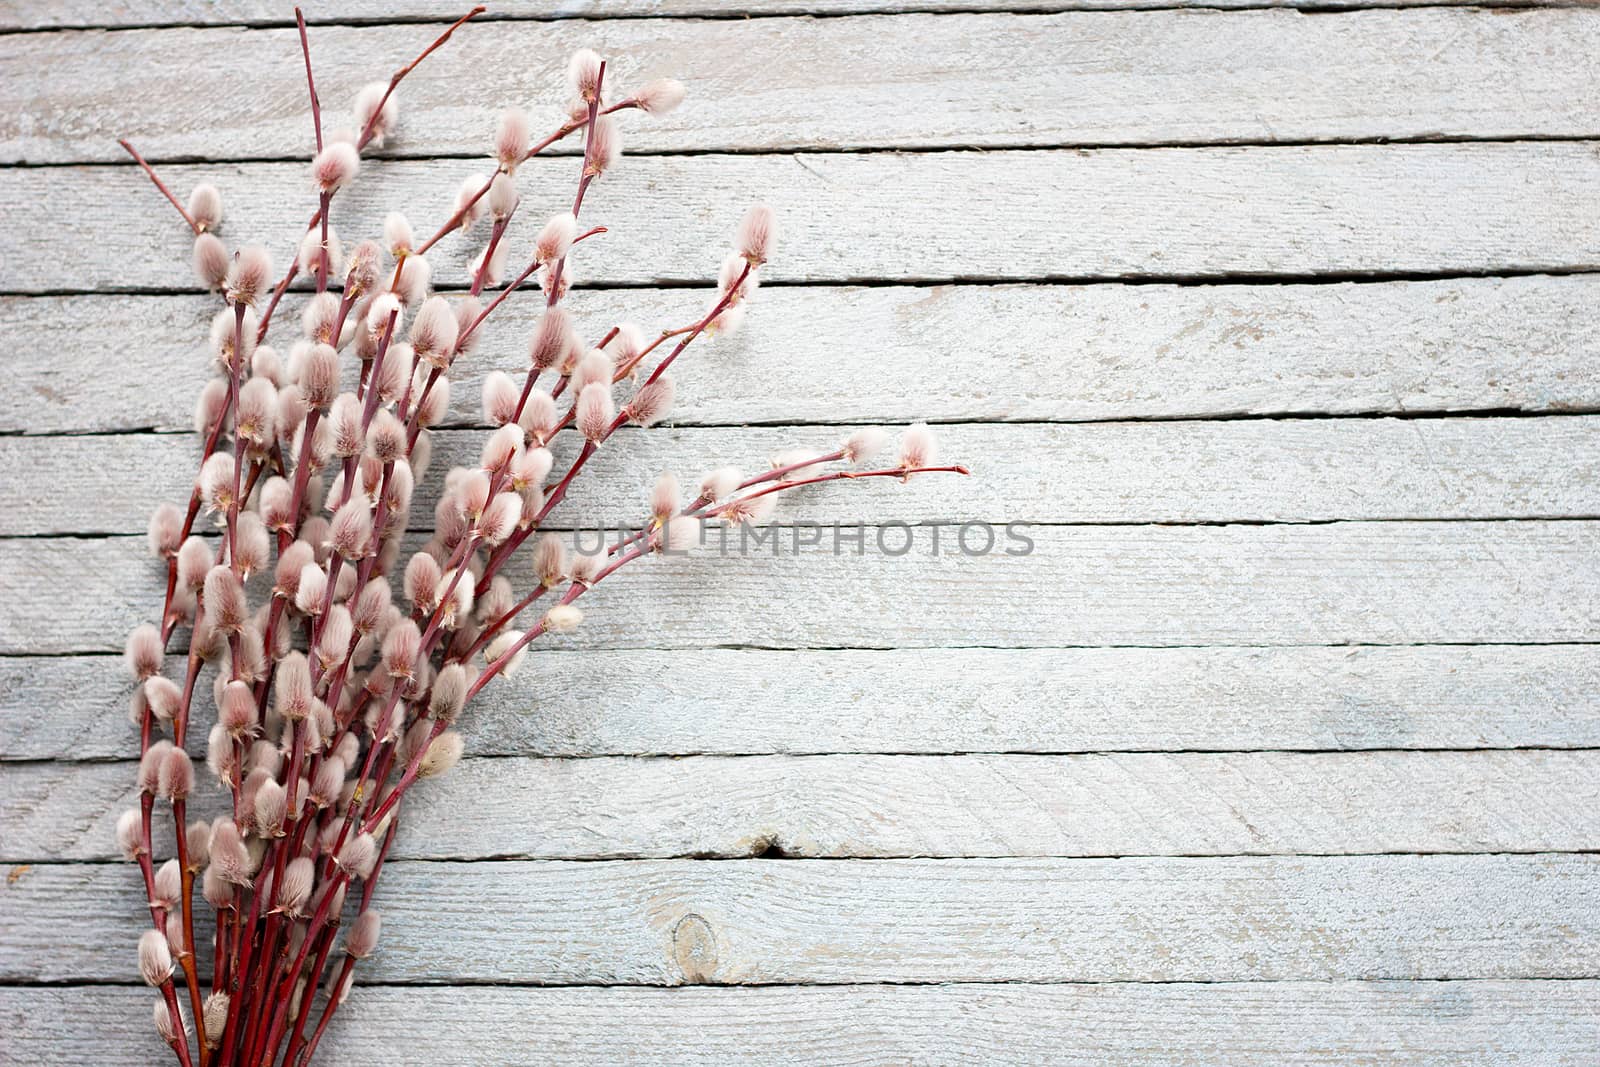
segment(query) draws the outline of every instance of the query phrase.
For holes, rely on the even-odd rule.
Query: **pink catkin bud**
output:
[[[492,371],[485,377],[482,389],[483,410],[486,421],[500,427],[514,421],[520,396],[519,389],[509,376],[499,371]]]
[[[302,540],[295,540],[280,555],[275,571],[274,580],[274,594],[292,599],[298,589],[302,569],[313,561],[314,553],[311,545]]]
[[[937,442],[931,429],[923,422],[908,427],[901,436],[898,466],[907,469],[926,466],[934,462],[937,455]]]
[[[220,991],[211,993],[204,1002],[202,1023],[206,1046],[210,1048],[217,1048],[224,1037],[230,1002],[229,994]]]
[[[394,131],[398,122],[398,106],[389,84],[384,82],[374,82],[366,85],[357,94],[354,105],[354,114],[357,122],[363,130],[371,129],[371,143],[379,147],[383,145],[384,139]]]
[[[406,448],[406,428],[388,408],[378,410],[368,430],[366,446],[366,453],[385,465],[403,459]]]
[[[461,734],[455,731],[445,731],[436,737],[427,747],[418,767],[418,777],[423,778],[438,777],[448,772],[458,763],[464,750],[464,741]]]
[[[349,254],[346,267],[345,299],[353,300],[371,293],[375,290],[380,281],[379,267],[382,253],[376,242],[364,241],[355,246]],[[337,339],[329,339],[337,345]]]
[[[335,513],[331,526],[330,537],[335,551],[347,560],[358,560],[367,556],[372,533],[372,516],[369,506],[364,498],[356,494]]]
[[[328,343],[317,343],[308,354],[301,378],[301,385],[307,404],[324,412],[334,403],[338,393],[340,373],[337,349]]]
[[[448,724],[454,722],[463,709],[469,684],[463,664],[455,663],[442,669],[434,681],[429,706],[429,713],[435,720]]]
[[[668,521],[664,528],[665,534],[661,541],[667,551],[678,553],[686,552],[700,545],[702,540],[700,520],[686,516],[679,516]]]
[[[366,878],[374,868],[377,857],[377,846],[371,834],[361,833],[347,840],[335,859],[336,866],[347,875],[353,878]]]
[[[287,479],[280,476],[271,476],[262,484],[260,495],[260,512],[263,523],[269,529],[275,531],[287,531],[293,528],[298,517],[293,498],[293,488]]]
[[[511,463],[510,472],[513,486],[519,489],[531,486],[538,486],[548,474],[553,462],[553,457],[547,449],[540,447],[524,449]]]
[[[314,696],[309,664],[304,655],[296,651],[291,651],[277,665],[274,679],[275,685],[275,705],[278,712],[285,720],[292,722],[303,721],[311,713]]]
[[[157,675],[145,680],[143,684],[144,697],[152,715],[160,722],[171,722],[176,716],[180,708],[182,699],[181,689],[170,679]]]
[[[183,800],[192,792],[194,782],[194,772],[192,762],[187,752],[182,749],[174,748],[165,754],[160,767],[158,779],[158,794],[170,800]]]
[[[177,1021],[173,1020],[168,1005],[164,999],[158,999],[153,1006],[153,1021],[159,1036],[170,1045],[176,1045],[180,1038],[180,1033],[186,1032],[181,1017]]]
[[[437,606],[442,589],[440,567],[433,557],[424,552],[419,552],[412,557],[407,566],[404,576],[404,594],[413,604],[417,610],[425,614],[431,614]]]
[[[587,587],[592,584],[604,561],[602,556],[592,553],[580,552],[571,557],[569,568],[571,577],[574,582]]]
[[[159,868],[154,877],[155,900],[170,911],[176,909],[182,900],[182,869],[177,859],[170,859]]]
[[[485,543],[491,546],[499,545],[514,532],[521,517],[522,499],[516,492],[501,492],[496,495],[485,511],[478,525],[481,536]]]
[[[173,961],[166,939],[159,931],[148,930],[141,936],[138,946],[138,964],[140,975],[147,984],[154,987],[160,987],[169,980],[173,967]]]
[[[581,624],[583,617],[581,610],[570,604],[560,604],[552,607],[546,614],[544,618],[544,623],[547,630],[553,633],[562,633],[574,631]]]
[[[539,321],[530,345],[530,361],[535,368],[542,371],[562,363],[579,342],[569,314],[563,308],[555,307],[545,312]]]
[[[469,228],[485,214],[487,194],[479,195],[491,181],[488,177],[481,175],[471,175],[463,180],[459,187],[455,205],[456,211],[461,212],[460,224],[464,229]]]
[[[197,536],[190,536],[181,546],[178,553],[178,569],[180,582],[191,590],[199,590],[204,583],[212,565],[213,556],[211,550],[204,540]]]
[[[290,861],[284,870],[284,875],[276,888],[278,909],[293,916],[305,915],[305,907],[310,897],[315,878],[315,860],[302,856]]]
[[[847,438],[842,447],[847,461],[854,463],[865,461],[881,451],[887,444],[889,435],[879,427],[867,427],[853,433]]]
[[[567,78],[569,89],[572,95],[583,101],[592,102],[599,98],[602,59],[598,54],[588,49],[580,49],[571,56],[567,69]]]
[[[701,479],[701,495],[708,501],[721,500],[735,491],[742,479],[739,471],[731,467],[721,467],[708,473]]]
[[[216,452],[211,455],[202,466],[199,478],[200,497],[209,510],[214,512],[227,511],[233,498],[235,471],[234,456],[225,452]]]
[[[602,349],[590,349],[578,361],[571,375],[571,389],[578,394],[586,385],[598,382],[609,386],[612,382],[615,368],[609,353]]]
[[[208,290],[220,291],[226,282],[231,263],[226,247],[219,238],[210,233],[200,233],[195,239],[192,257],[193,268],[198,279]]]
[[[443,297],[435,296],[423,302],[412,324],[409,337],[417,358],[431,366],[441,368],[448,366],[454,353],[459,325],[449,304]]]
[[[382,663],[390,676],[402,679],[412,679],[421,649],[421,634],[415,622],[407,619],[392,628],[385,637],[382,648]]]
[[[650,505],[652,516],[657,522],[664,522],[676,514],[681,506],[679,485],[675,476],[669,472],[663,472],[654,483],[650,497]]]
[[[130,673],[138,681],[142,681],[158,673],[161,669],[164,652],[159,632],[153,625],[143,624],[133,630],[126,641],[124,659]]]
[[[151,554],[160,557],[169,557],[176,554],[182,543],[183,529],[183,514],[177,506],[170,503],[163,503],[154,510],[151,516],[147,531],[148,544]]]
[[[249,612],[244,590],[239,580],[226,565],[217,565],[209,571],[205,580],[203,602],[209,619],[219,632],[225,635],[238,634],[247,620]]]
[[[273,274],[270,253],[261,245],[251,245],[240,249],[230,267],[226,280],[227,295],[230,303],[252,305],[271,287]],[[246,330],[247,334],[253,339],[254,330]]]
[[[554,400],[550,394],[540,389],[535,389],[529,394],[518,422],[522,429],[538,442],[547,442],[556,429],[560,420]]]
[[[287,811],[287,793],[284,787],[269,778],[261,782],[255,793],[253,808],[257,833],[264,837],[278,836],[282,829]]]
[[[116,825],[116,841],[119,850],[128,861],[136,860],[144,851],[142,831],[142,817],[137,809],[129,809],[120,816]]]
[[[249,685],[241,681],[233,680],[225,686],[219,705],[218,720],[233,739],[241,739],[254,734],[258,721],[258,710],[256,701]]]
[[[324,619],[318,641],[317,652],[323,672],[335,667],[345,659],[354,633],[353,621],[347,608],[342,604],[334,604]]]
[[[345,946],[347,954],[356,959],[365,959],[375,950],[381,930],[381,917],[377,911],[368,910],[362,912],[353,923],[347,936]]]
[[[327,581],[326,573],[314,562],[307,562],[300,571],[295,598],[295,606],[302,614],[313,615],[320,615],[326,595]]]
[[[580,392],[575,408],[575,425],[590,443],[598,444],[608,435],[615,417],[615,407],[609,384],[591,383]]]
[[[319,228],[310,230],[305,234],[297,251],[297,263],[298,269],[313,277],[321,277],[325,257],[327,270],[330,276],[338,276],[342,270],[343,248],[336,230],[330,226],[325,245]]]
[[[222,196],[216,186],[210,183],[203,182],[194,186],[187,203],[188,213],[202,232],[216,231],[220,226],[223,216],[223,205]]]
[[[598,176],[613,167],[622,153],[620,128],[615,119],[609,116],[600,116],[595,123],[589,139],[586,173]]]
[[[264,568],[268,561],[270,549],[270,538],[264,523],[259,515],[253,512],[241,512],[237,525],[234,558],[243,577],[247,579]]]
[[[412,251],[416,244],[413,227],[405,215],[398,212],[393,212],[386,216],[383,227],[383,237],[390,254],[397,257]]]
[[[535,556],[535,573],[538,583],[547,588],[555,586],[567,577],[568,563],[566,546],[559,537],[553,534],[546,534],[539,540]]]
[[[506,425],[497,430],[486,439],[481,451],[480,466],[485,472],[503,472],[522,451],[523,431],[515,425]]]
[[[663,375],[655,381],[641,387],[627,405],[627,413],[630,420],[636,424],[645,427],[653,426],[669,413],[675,397],[675,385],[670,375]]]
[[[632,96],[642,110],[654,116],[664,115],[676,109],[685,98],[686,90],[682,83],[673,79],[660,79],[649,82]]]
[[[500,114],[497,124],[495,139],[495,155],[502,171],[513,172],[522,161],[530,148],[530,128],[528,118],[524,112],[516,108],[508,108]]]
[[[311,167],[312,178],[315,189],[325,194],[337,192],[355,178],[360,168],[360,155],[352,144],[340,142],[334,142],[326,145],[313,161]]]
[[[774,240],[776,227],[774,213],[768,205],[758,204],[751,207],[743,217],[736,233],[735,242],[737,253],[754,267],[758,267],[768,261]]]
[[[470,522],[474,522],[488,505],[491,483],[489,475],[480,469],[467,471],[459,478],[456,489],[457,496],[462,512]]]
[[[561,212],[551,217],[544,225],[537,236],[535,246],[535,259],[541,263],[550,263],[567,255],[578,233],[577,219],[569,212]]]

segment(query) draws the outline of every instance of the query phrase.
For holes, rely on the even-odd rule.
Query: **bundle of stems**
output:
[[[358,178],[364,152],[396,134],[398,85],[482,8],[474,8],[390,77],[356,96],[354,131],[325,134],[303,16],[299,20],[315,146],[310,175],[316,206],[288,269],[275,276],[266,248],[223,244],[221,193],[202,183],[182,202],[128,142],[121,142],[193,230],[195,271],[221,299],[206,348],[216,371],[198,399],[199,470],[187,505],[161,504],[149,523],[150,548],[166,570],[160,621],[135,628],[125,647],[140,738],[139,803],[117,822],[118,846],[141,870],[151,925],[138,942],[139,973],[157,991],[154,1024],[183,1066],[307,1064],[380,935],[374,895],[414,783],[449,771],[464,749],[456,722],[481,688],[515,668],[532,642],[579,626],[583,595],[639,559],[699,544],[704,523],[762,523],[782,494],[816,482],[966,471],[934,464],[934,440],[924,425],[907,429],[894,463],[867,466],[887,435],[868,427],[821,454],[784,455],[752,477],[723,466],[708,473],[687,501],[671,474],[658,478],[638,527],[594,554],[575,554],[545,526],[576,478],[624,424],[651,427],[668,415],[675,393],[670,369],[694,342],[736,329],[774,245],[773,212],[758,205],[744,216],[704,314],[649,337],[630,324],[609,325],[591,345],[563,304],[580,246],[605,234],[578,221],[591,187],[617,166],[623,113],[664,114],[682,100],[682,86],[663,79],[611,101],[603,59],[586,49],[570,59],[570,118],[538,141],[520,110],[504,111],[494,131],[493,174],[465,182],[453,212],[423,241],[400,212],[385,219],[382,238],[344,248],[331,221],[339,193]],[[492,430],[476,467],[450,470],[433,508],[433,533],[401,565],[402,545],[431,452],[430,428],[445,418],[452,374],[474,350],[488,318],[533,278],[544,299],[520,381],[498,370],[485,379],[482,410]],[[527,234],[517,233],[519,168],[527,159],[578,133],[583,143],[572,204]],[[484,241],[461,290],[437,296],[426,254],[442,239]],[[276,315],[298,278],[306,281],[298,335],[282,358],[267,342]],[[205,731],[206,764],[220,789],[198,788],[189,746]],[[531,244],[527,267],[501,285],[511,244]],[[513,558],[534,537],[531,576],[517,589]],[[198,715],[207,678],[216,717],[207,728]],[[551,447],[578,446],[558,478]],[[219,808],[214,819],[190,818],[190,801]]]

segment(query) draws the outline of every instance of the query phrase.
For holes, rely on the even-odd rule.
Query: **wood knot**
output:
[[[699,915],[691,912],[683,916],[674,926],[672,936],[673,955],[686,983],[702,983],[710,981],[718,963],[718,958],[715,935],[709,923]]]

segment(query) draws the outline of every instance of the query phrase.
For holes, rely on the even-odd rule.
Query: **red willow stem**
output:
[[[593,97],[589,102],[588,115],[582,168],[572,211],[574,219],[578,218],[586,191],[595,176],[593,168],[594,133],[606,66],[602,60],[598,69]],[[560,300],[561,287],[560,283],[567,257],[563,254],[549,270],[547,298],[547,307],[554,307]]]
[[[319,99],[314,82],[305,18],[300,7],[296,6],[294,10],[303,54],[315,137],[316,150],[319,154],[323,148],[323,138]]]
[[[125,139],[119,139],[117,143],[127,151],[134,160],[143,170],[155,186],[172,204],[190,228],[193,235],[198,236],[203,230],[185,207],[170,190],[137,150]]]

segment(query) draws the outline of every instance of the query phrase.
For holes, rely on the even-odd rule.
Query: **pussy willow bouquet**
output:
[[[277,276],[266,248],[224,244],[220,191],[203,183],[181,202],[129,143],[122,142],[194,232],[193,269],[221,299],[205,349],[217,372],[201,393],[194,421],[203,450],[188,507],[160,504],[149,523],[149,546],[165,567],[166,592],[158,623],[138,626],[125,645],[141,742],[139,805],[118,820],[118,846],[141,869],[152,926],[138,941],[138,970],[158,992],[153,1023],[183,1066],[306,1064],[380,935],[373,897],[412,785],[450,770],[462,754],[462,710],[487,683],[514,670],[533,641],[580,626],[580,598],[641,558],[701,544],[704,523],[763,523],[783,492],[824,481],[965,470],[934,466],[934,441],[924,425],[906,431],[893,464],[864,466],[886,443],[882,430],[860,429],[827,453],[784,454],[758,475],[719,466],[685,494],[671,473],[657,479],[637,528],[594,553],[574,553],[545,526],[578,475],[625,423],[650,428],[668,415],[675,395],[671,367],[693,342],[737,329],[774,245],[773,212],[759,205],[745,213],[707,309],[696,321],[648,335],[633,325],[579,324],[562,306],[581,245],[605,233],[578,221],[590,188],[617,167],[624,114],[662,115],[684,98],[678,82],[654,81],[612,102],[601,56],[581,50],[569,62],[570,114],[556,130],[536,141],[522,111],[505,110],[494,129],[493,174],[466,180],[452,213],[423,241],[402,213],[388,215],[380,239],[344,245],[331,222],[339,193],[359,177],[363,153],[397,132],[396,86],[481,7],[456,22],[407,66],[356,96],[352,130],[325,134],[303,17],[299,21],[316,147],[308,178],[316,209],[287,270]],[[483,381],[483,415],[492,430],[476,467],[450,470],[432,510],[433,534],[405,559],[401,548],[430,454],[429,430],[446,416],[452,371],[473,352],[491,314],[533,279],[545,302],[517,375],[494,371]],[[584,143],[571,209],[520,229],[519,167],[532,156],[578,133]],[[428,251],[445,239],[481,241],[481,254],[450,295],[433,295]],[[298,334],[281,354],[267,343],[274,317],[300,278]],[[212,785],[199,786],[187,747],[203,733]],[[513,245],[532,258],[501,286]],[[190,801],[223,811],[212,820],[190,819]],[[216,719],[207,727],[200,717],[208,688]]]

